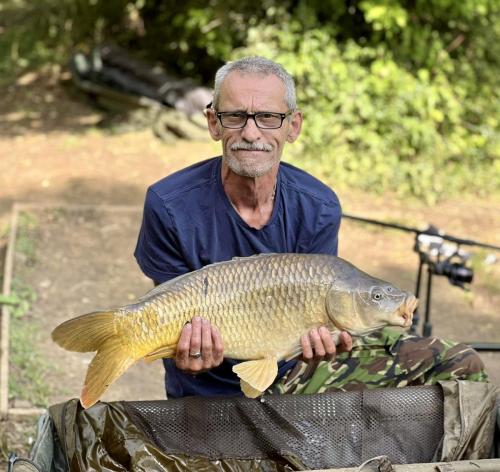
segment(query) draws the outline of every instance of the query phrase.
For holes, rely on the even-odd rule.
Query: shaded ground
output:
[[[30,76],[1,95],[0,104],[0,228],[7,226],[13,201],[50,203],[55,202],[88,204],[135,205],[140,209],[147,186],[161,177],[188,164],[217,154],[218,146],[209,142],[164,144],[157,140],[148,129],[118,135],[95,128],[101,116],[87,104],[60,88],[50,75],[46,77]],[[17,260],[16,273],[36,291],[38,298],[29,315],[40,324],[40,346],[48,363],[54,367],[46,379],[56,388],[50,402],[62,401],[78,394],[88,360],[84,355],[64,352],[49,340],[48,333],[57,323],[73,315],[124,303],[146,292],[150,286],[135,264],[132,254],[141,215],[139,211],[108,213],[96,209],[91,211],[47,211],[39,213],[35,235],[37,259],[34,265],[23,268],[24,260]],[[338,190],[346,212],[421,227],[430,221],[451,234],[500,245],[500,201],[496,200],[458,199],[430,208],[415,202],[402,202],[386,196],[378,198],[352,191]],[[435,279],[433,290],[432,318],[435,334],[460,341],[489,340],[499,342],[500,268],[498,264],[479,269],[471,294],[450,286],[443,276]],[[417,256],[412,252],[413,240],[411,235],[345,221],[341,231],[340,254],[369,273],[386,279],[410,290],[414,290]],[[107,398],[155,398],[162,393],[161,365],[157,362],[146,368],[143,363],[135,372],[131,371],[112,387]],[[17,422],[2,424],[5,434],[3,449],[27,450],[30,434]],[[500,384],[500,360],[497,354],[482,354],[496,383]]]

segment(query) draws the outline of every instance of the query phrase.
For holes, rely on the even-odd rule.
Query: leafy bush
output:
[[[299,103],[304,112],[305,120],[300,145],[290,149],[292,160],[320,175],[334,186],[344,184],[381,192],[389,189],[404,195],[412,194],[431,202],[440,196],[466,191],[486,194],[500,190],[500,153],[498,107],[498,92],[492,87],[493,81],[482,83],[482,89],[488,92],[487,101],[471,83],[474,64],[457,64],[447,52],[441,51],[439,68],[422,66],[416,69],[401,61],[397,50],[389,49],[387,42],[362,46],[352,39],[340,42],[326,28],[318,27],[304,31],[301,24],[291,19],[280,29],[267,25],[250,28],[246,47],[236,50],[235,57],[255,54],[271,58],[283,64],[296,78]],[[469,80],[456,80],[454,74],[462,67],[469,68]],[[384,17],[384,25],[404,25],[405,21]]]

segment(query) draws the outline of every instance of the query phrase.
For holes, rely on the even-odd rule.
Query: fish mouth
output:
[[[413,314],[418,304],[418,299],[414,296],[410,294],[405,300],[399,307],[397,315],[402,318],[403,322],[402,327],[409,327],[412,323],[413,318]]]

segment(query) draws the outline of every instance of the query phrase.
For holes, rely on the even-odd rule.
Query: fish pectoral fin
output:
[[[338,346],[340,343],[340,335],[341,331],[338,329],[331,329],[330,332],[331,335],[335,345]]]
[[[112,340],[104,345],[100,348],[90,364],[87,373],[85,381],[80,397],[81,404],[84,408],[88,408],[96,403],[109,386],[113,382],[129,367],[136,361],[130,357],[130,351],[128,347],[124,346],[117,340]]]
[[[145,356],[144,355],[144,360],[147,362],[151,362],[158,359],[163,358],[171,358],[175,356],[176,350],[176,345],[165,345],[167,346],[163,346],[156,350],[149,353]]]
[[[241,363],[234,366],[232,370],[237,374],[240,379],[241,388],[244,394],[251,398],[255,398],[261,394],[272,384],[276,377],[278,372],[277,360],[276,357],[269,357],[269,358],[247,361]]]
[[[286,355],[284,360],[287,362],[293,359],[302,355],[303,351],[301,343],[300,344],[300,340]]]

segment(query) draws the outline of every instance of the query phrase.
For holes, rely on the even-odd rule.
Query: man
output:
[[[146,197],[143,221],[135,254],[142,271],[157,284],[212,263],[255,254],[275,252],[319,253],[336,255],[341,214],[340,204],[334,192],[309,174],[280,161],[285,142],[293,143],[300,134],[303,116],[296,106],[294,79],[279,65],[261,57],[251,57],[225,65],[216,73],[213,102],[206,112],[209,131],[213,139],[222,143],[222,156],[207,160],[166,177],[149,188]],[[231,370],[236,361],[224,358],[223,341],[217,327],[196,316],[183,330],[179,340],[175,359],[164,359],[166,374],[166,389],[169,397],[196,395],[210,396],[240,394],[239,380]],[[328,330],[323,326],[304,335],[301,340],[304,361],[329,359],[321,365],[331,366],[337,352],[349,352],[353,346],[349,333],[341,333],[341,344],[336,347]],[[280,362],[276,387],[277,391],[298,391],[304,388],[304,378],[309,382],[310,375],[302,362],[292,373],[279,381],[296,363]]]
[[[341,214],[340,204],[333,191],[308,174],[280,161],[285,143],[295,141],[301,132],[302,114],[296,107],[294,80],[281,66],[263,58],[247,58],[226,65],[217,72],[212,106],[206,112],[210,134],[214,140],[222,142],[223,157],[211,159],[178,172],[153,185],[147,192],[143,222],[135,254],[142,271],[157,284],[211,263],[259,253],[291,252],[337,254],[338,236]],[[169,396],[239,394],[239,381],[231,369],[235,362],[230,360],[223,361],[223,341],[217,328],[196,317],[184,329],[180,338],[175,360],[165,360],[167,392]],[[336,348],[327,329],[323,328],[312,332],[302,338],[304,358],[334,356]],[[340,350],[350,350],[350,336],[343,332]],[[280,364],[279,376],[283,375],[294,363],[290,362]]]

